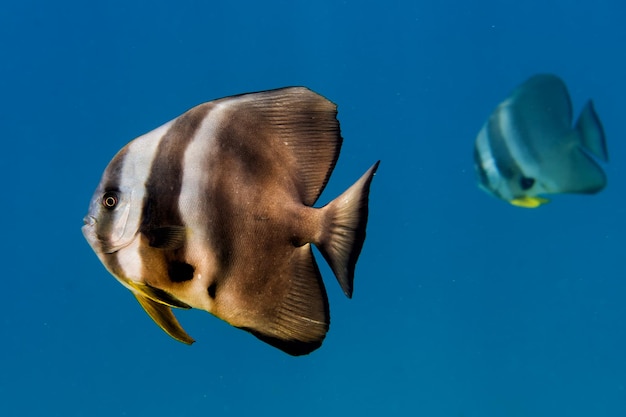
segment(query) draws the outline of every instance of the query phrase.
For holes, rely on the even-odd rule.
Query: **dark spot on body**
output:
[[[194,267],[187,263],[179,261],[171,261],[168,266],[168,275],[171,281],[176,283],[188,281],[192,279],[194,275]]]
[[[208,294],[210,297],[210,298],[214,299],[216,295],[216,285],[217,284],[213,283],[208,287]]]
[[[527,190],[533,187],[535,180],[536,179],[527,177],[522,177],[520,180],[520,186],[522,189],[523,190]]]

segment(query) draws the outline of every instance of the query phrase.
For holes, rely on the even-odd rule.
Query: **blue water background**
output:
[[[0,345],[0,416],[297,416],[554,417],[626,417],[626,112],[626,4],[620,0],[573,1],[569,0],[387,1],[170,1],[48,2],[30,0],[3,3],[0,15],[0,134],[2,138],[2,309]],[[307,357],[293,358],[201,311],[179,311],[180,322],[197,341],[191,348],[168,338],[145,314],[128,291],[106,272],[81,235],[82,218],[105,165],[125,143],[204,101],[228,95],[291,85],[305,85],[338,103],[344,144],[337,168],[319,204],[327,203],[351,184],[377,159],[383,160],[372,186],[369,233],[357,270],[354,299],[345,298],[326,265],[319,259],[330,298],[332,325],[323,347]],[[569,86],[576,114],[588,98],[593,98],[607,135],[610,155],[608,188],[596,196],[558,196],[537,211],[514,208],[478,190],[471,160],[475,135],[492,109],[517,85],[538,71],[559,74]]]

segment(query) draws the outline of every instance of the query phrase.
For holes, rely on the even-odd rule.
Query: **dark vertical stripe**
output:
[[[122,176],[124,166],[129,156],[129,144],[128,144],[117,153],[107,167],[103,176],[102,188],[98,190],[100,193],[100,200],[106,192],[115,191],[120,192],[120,187]],[[108,217],[106,221],[102,220],[96,223],[96,233],[101,242],[102,247],[101,250],[107,252],[109,247],[113,246],[113,242],[110,241],[112,234],[112,228],[116,223],[116,219]],[[127,279],[123,275],[123,269],[118,258],[118,252],[116,252],[105,255],[105,265],[110,272],[119,279]],[[102,204],[99,200],[98,204]]]
[[[106,179],[104,183],[103,189],[105,192],[111,190],[117,190],[121,181],[121,178],[125,160],[128,154],[129,145],[127,145],[119,151],[112,160],[107,167],[105,175]]]
[[[176,228],[185,227],[179,207],[179,201],[182,187],[185,152],[201,125],[211,106],[201,105],[185,113],[179,117],[161,139],[152,162],[149,175],[146,182],[146,192],[143,203],[142,220],[139,231],[147,237],[149,242],[154,242],[156,237],[165,230]],[[185,262],[186,243],[184,240],[174,247],[169,247],[160,252],[162,257],[159,263],[149,262],[151,271],[142,271],[142,277],[157,276],[168,278],[171,283],[183,282],[193,278],[195,267]],[[161,265],[162,270],[154,270],[157,264]],[[144,269],[147,264],[145,259],[142,263]]]
[[[178,205],[182,185],[184,156],[186,150],[209,110],[209,106],[198,106],[179,117],[163,137],[157,149],[155,157],[152,163],[149,176],[146,182],[146,192],[144,200],[142,220],[140,232],[147,234],[156,229],[167,226],[184,226],[182,218]]]
[[[128,144],[117,153],[107,167],[103,176],[102,187],[96,191],[99,192],[97,204],[101,204],[102,198],[106,192],[120,192],[120,186],[123,169],[125,163],[128,155]],[[102,244],[102,250],[106,252],[115,243],[111,241],[113,226],[118,222],[114,212],[110,212],[107,216],[102,217],[95,225],[95,232]]]
[[[487,173],[483,163],[482,156],[479,151],[478,146],[475,146],[473,154],[475,163],[475,167],[478,174],[480,183],[484,186],[490,188],[491,186],[489,179],[488,173]],[[486,146],[489,146],[488,142]]]
[[[501,112],[507,110],[498,109],[495,115],[491,116],[488,125],[487,134],[488,142],[497,170],[505,179],[510,180],[521,173],[521,170],[511,154],[506,144],[505,137],[506,133],[505,126],[502,126],[502,117],[500,117]]]

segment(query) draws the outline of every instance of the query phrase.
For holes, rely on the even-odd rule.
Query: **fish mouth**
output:
[[[127,246],[130,242],[120,244],[120,243],[111,242],[110,240],[98,234],[97,229],[98,222],[94,216],[88,215],[83,218],[83,225],[81,229],[84,236],[96,253],[109,255],[114,253]]]
[[[97,222],[94,216],[87,215],[83,219],[83,225],[81,228],[83,235],[92,247],[93,248],[98,244],[98,240],[95,231],[95,227]]]
[[[97,235],[96,228],[97,222],[96,218],[90,215],[88,215],[83,218],[83,226],[80,228],[84,236],[96,253],[102,252],[105,253],[113,253],[115,250],[111,248],[112,245],[106,243],[106,241]]]
[[[83,225],[81,228],[81,230],[86,239],[91,243],[93,239],[94,236],[95,238],[95,229],[97,222],[96,218],[92,216],[88,215],[83,218]]]

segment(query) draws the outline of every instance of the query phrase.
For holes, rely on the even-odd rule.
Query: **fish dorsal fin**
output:
[[[560,78],[551,74],[537,74],[528,79],[513,92],[510,103],[516,108],[516,114],[524,116],[528,124],[525,128],[529,129],[538,128],[549,132],[560,133],[567,129],[570,129],[573,117],[571,100],[566,86]]]
[[[235,105],[229,115],[228,129],[241,132],[244,126],[254,135],[250,140],[254,141],[258,147],[259,141],[266,140],[264,144],[272,164],[286,170],[291,182],[296,185],[302,202],[306,205],[313,205],[322,192],[336,163],[342,143],[336,105],[322,96],[304,87],[289,87],[238,96],[225,100],[234,100]],[[249,164],[259,164],[258,158],[254,158]]]
[[[307,354],[320,347],[329,327],[330,320],[329,307],[326,293],[319,270],[313,256],[310,244],[294,249],[293,256],[289,263],[291,269],[289,278],[283,283],[289,287],[281,299],[276,302],[265,316],[266,320],[254,326],[241,328],[250,332],[261,340],[294,356]]]
[[[509,98],[500,104],[498,108],[499,121],[506,126],[506,141],[508,150],[517,162],[522,164],[529,160],[533,161],[540,160],[545,150],[549,150],[555,147],[559,150],[567,141],[567,134],[572,130],[572,107],[570,97],[566,87],[562,80],[556,76],[549,74],[540,74],[532,77],[518,87]]]
[[[149,316],[170,336],[175,339],[186,344],[191,344],[195,341],[185,331],[179,323],[169,306],[155,301],[142,295],[137,293],[133,293],[139,303]]]

